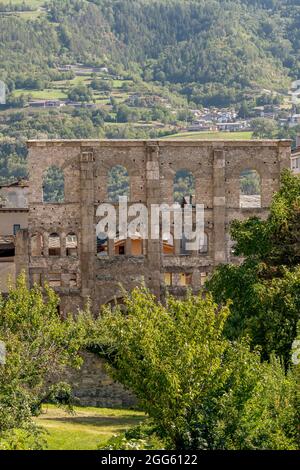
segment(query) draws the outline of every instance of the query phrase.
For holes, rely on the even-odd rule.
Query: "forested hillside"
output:
[[[270,2],[269,9],[263,7],[265,2],[211,0],[207,1],[201,0],[156,0],[152,1],[142,0],[135,1],[131,0],[114,1],[106,0],[93,0],[102,7],[104,14],[117,38],[126,45],[130,57],[141,65],[145,80],[167,81],[178,84],[181,91],[191,96],[192,100],[203,103],[203,97],[216,96],[214,104],[218,104],[225,97],[226,102],[239,100],[244,94],[257,86],[278,89],[285,87],[288,73],[298,73],[298,64],[294,56],[299,56],[298,46],[299,34],[294,16],[289,8],[289,4],[294,2],[281,2],[281,8],[277,2]]]
[[[294,0],[20,0],[0,0],[0,78],[7,86],[7,105],[0,105],[0,180],[27,173],[24,164],[24,143],[27,138],[148,137],[156,138],[181,129],[181,124],[194,121],[189,110],[204,107],[233,107],[244,117],[252,114],[248,111],[261,104],[280,105],[290,100],[288,93],[292,81],[300,78],[300,0]],[[40,99],[62,100],[64,108],[36,110],[30,107],[30,101]],[[74,108],[74,102],[90,103],[91,110]],[[13,170],[17,161],[18,171]],[[289,136],[281,131],[278,135]]]
[[[167,82],[177,85],[179,91],[200,102],[213,95],[216,101],[225,96],[228,102],[234,102],[258,87],[281,90],[288,86],[288,78],[298,78],[300,67],[300,2],[296,0],[265,1],[253,0],[92,0],[54,0],[45,4],[43,14],[33,19],[29,16],[1,14],[0,19],[0,68],[2,77],[7,80],[17,80],[21,74],[31,76],[33,72],[45,78],[53,78],[56,63],[75,61],[93,64],[100,64],[108,61],[139,73],[145,81]]]

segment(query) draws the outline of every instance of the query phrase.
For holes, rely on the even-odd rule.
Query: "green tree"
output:
[[[234,249],[236,255],[245,258],[241,265],[225,265],[218,267],[206,286],[220,304],[230,299],[234,302],[231,307],[232,314],[226,326],[226,332],[229,338],[236,338],[249,334],[253,345],[260,345],[265,358],[269,357],[273,351],[285,359],[285,363],[289,363],[291,346],[296,333],[296,325],[299,318],[300,302],[300,179],[294,176],[288,171],[284,171],[281,178],[281,189],[274,197],[268,219],[264,221],[255,216],[245,221],[236,221],[232,223],[231,230],[232,238],[236,243]]]
[[[264,118],[256,118],[251,121],[251,125],[253,132],[253,137],[260,139],[273,139],[275,133],[277,129],[277,125],[275,121],[270,119]]]
[[[25,276],[23,275],[18,279],[16,288],[11,288],[7,298],[0,296],[0,339],[6,348],[6,363],[0,366],[0,449],[34,449],[43,447],[42,432],[33,423],[32,416],[39,412],[41,403],[51,395],[56,395],[47,384],[50,378],[58,377],[63,371],[67,365],[76,367],[82,364],[78,352],[84,341],[85,336],[83,322],[77,322],[70,316],[63,320],[59,317],[58,308],[59,301],[54,291],[46,286],[44,290],[36,286],[29,290],[26,286]],[[56,387],[57,393],[61,387]]]
[[[72,101],[86,102],[90,102],[92,99],[92,93],[90,89],[84,85],[80,84],[72,88],[68,93],[68,99]]]
[[[297,402],[296,400],[298,419],[298,423],[300,423],[300,320],[297,327],[297,336],[294,344],[293,345],[292,355],[293,370],[295,375],[297,386]]]
[[[59,168],[55,166],[51,166],[47,171],[44,176],[43,183],[43,201],[47,203],[59,203],[64,201],[64,175],[63,171]]]
[[[96,330],[90,335],[91,343],[101,345],[101,350],[111,361],[110,371],[113,376],[136,394],[143,408],[153,420],[156,431],[169,448],[184,449],[291,449],[296,448],[297,429],[295,405],[295,379],[291,376],[286,376],[279,362],[275,359],[270,363],[261,363],[259,351],[250,352],[247,342],[232,343],[223,337],[223,329],[229,313],[228,305],[219,309],[209,294],[204,300],[202,294],[194,298],[190,293],[184,301],[169,296],[165,305],[159,303],[149,291],[136,289],[129,295],[125,295],[124,308],[116,307],[113,312],[110,308],[105,308],[98,322]]]

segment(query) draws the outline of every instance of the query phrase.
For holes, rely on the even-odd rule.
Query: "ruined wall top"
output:
[[[291,147],[291,140],[223,140],[213,139],[209,140],[191,139],[171,139],[157,140],[138,140],[134,139],[130,140],[116,139],[109,140],[99,139],[54,139],[28,140],[27,143],[28,148],[35,147],[58,147],[62,146],[89,147],[100,147],[113,146],[120,147],[135,146],[156,145],[160,147],[179,146],[220,147],[283,147]]]

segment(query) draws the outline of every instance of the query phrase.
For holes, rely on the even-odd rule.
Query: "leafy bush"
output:
[[[16,288],[11,288],[7,298],[0,296],[0,338],[6,347],[6,361],[4,365],[0,365],[0,449],[40,449],[44,444],[40,429],[32,422],[32,416],[37,414],[43,401],[51,397],[69,404],[68,398],[70,391],[67,386],[57,385],[48,390],[47,383],[68,366],[78,367],[81,363],[81,359],[77,352],[84,343],[85,333],[84,322],[80,320],[76,321],[70,316],[62,320],[57,312],[58,298],[54,292],[46,286],[44,290],[36,286],[27,290],[25,277],[21,276],[18,280]]]
[[[109,370],[113,377],[135,393],[142,407],[153,421],[158,435],[168,448],[183,449],[293,449],[297,447],[296,384],[292,374],[286,375],[278,359],[262,363],[259,351],[251,351],[247,341],[232,343],[223,336],[224,326],[229,314],[229,306],[219,308],[209,295],[205,298],[189,294],[185,301],[168,297],[166,305],[162,305],[147,289],[143,288],[125,296],[126,316],[119,307],[112,311],[108,307],[104,309],[92,336],[94,341],[101,345],[111,363]]]

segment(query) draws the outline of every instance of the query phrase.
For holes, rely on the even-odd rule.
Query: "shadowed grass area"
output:
[[[43,406],[43,414],[34,420],[47,431],[46,438],[49,450],[95,450],[99,445],[103,447],[113,435],[137,425],[145,419],[145,415],[139,411],[86,407],[74,407],[75,414],[70,414],[62,409],[52,405]]]

